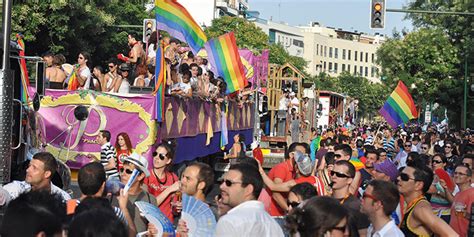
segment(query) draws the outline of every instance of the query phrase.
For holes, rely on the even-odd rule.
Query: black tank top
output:
[[[412,231],[412,230],[408,225],[408,219],[411,215],[414,209],[417,205],[420,202],[424,200],[426,201],[426,199],[424,198],[422,198],[417,201],[409,208],[405,214],[404,213],[403,219],[400,225],[400,230],[404,233],[405,237],[415,237],[422,236]]]

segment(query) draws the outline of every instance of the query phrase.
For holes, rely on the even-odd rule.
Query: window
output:
[[[332,62],[329,62],[329,69],[328,67],[330,73],[331,71],[332,73]]]
[[[342,72],[344,72],[346,68],[344,67],[347,65],[343,64],[342,65]]]
[[[338,48],[333,49],[336,51],[334,53],[335,55],[336,60],[338,57]]]
[[[333,53],[333,49],[331,46],[329,49],[329,58],[332,58],[333,54],[332,51]]]
[[[324,46],[324,57],[327,57],[327,46]]]
[[[360,66],[359,74],[362,76],[363,74],[363,66]]]
[[[338,63],[334,63],[334,72],[337,73],[338,71]]]
[[[368,53],[365,53],[365,62],[368,62]]]
[[[364,73],[365,77],[368,77],[368,67],[365,67],[365,75]]]
[[[354,69],[353,74],[356,75],[357,75],[357,66],[354,66]]]
[[[320,55],[323,55],[323,46],[321,44],[320,49]]]
[[[358,56],[358,52],[356,51],[355,50],[354,55],[355,61],[357,61]]]
[[[324,62],[324,70],[326,70],[326,62]]]
[[[316,55],[320,54],[319,53],[319,44],[317,44],[316,47]]]
[[[375,69],[376,68],[372,66],[371,69],[371,77],[374,77]],[[372,55],[373,55],[373,54],[372,53]]]
[[[351,50],[348,50],[348,60],[351,60]]]
[[[360,60],[362,63],[363,59],[363,52],[360,52]]]
[[[346,51],[344,48],[342,51],[342,59],[345,60],[346,58]]]
[[[350,74],[350,64],[348,64],[347,66],[347,70]]]
[[[375,55],[373,52],[371,55],[371,62],[374,63],[375,59]]]

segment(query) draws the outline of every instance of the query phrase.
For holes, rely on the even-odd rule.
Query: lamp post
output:
[[[465,129],[467,128],[467,92],[468,68],[468,55],[466,50],[465,57],[465,61],[464,72],[465,70],[464,77],[464,89],[463,108],[463,121],[462,128]]]

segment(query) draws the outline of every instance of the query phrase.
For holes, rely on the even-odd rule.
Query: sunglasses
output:
[[[219,184],[220,185],[222,185],[224,182],[226,186],[229,187],[230,187],[234,184],[243,184],[243,182],[232,181],[230,180],[224,179],[220,181]]]
[[[124,173],[124,172],[128,174],[132,174],[133,172],[133,170],[128,169],[120,168],[120,172],[123,173]]]
[[[420,147],[424,150],[428,150],[430,148],[426,147]]]
[[[449,146],[445,146],[445,148],[447,148],[451,149],[453,147]]]
[[[340,158],[343,157],[339,154],[335,154],[334,157],[336,158]]]
[[[438,160],[433,160],[432,163],[439,164],[444,163],[442,161]]]
[[[78,57],[78,59],[84,59],[84,57]]]
[[[400,173],[400,174],[399,176],[401,180],[406,182],[410,180],[410,179],[416,181],[416,179],[410,177],[408,174],[404,173]]]
[[[334,175],[339,178],[350,178],[350,176],[343,173],[341,173],[336,171],[332,171],[330,172],[331,176],[335,176]]]
[[[413,145],[409,144],[405,144],[405,147],[411,147]]]
[[[332,227],[331,230],[337,230],[341,232],[345,232],[347,228],[347,226],[338,227],[336,226],[337,227]]]
[[[454,172],[454,175],[456,175],[463,176],[461,175],[467,176],[467,174],[458,172]]]
[[[160,160],[164,160],[166,156],[166,154],[158,153],[157,153],[155,150],[152,154],[153,157],[157,157],[158,154],[159,156]]]
[[[293,209],[297,207],[299,207],[297,206],[301,203],[297,202],[288,202],[287,205],[292,207]]]
[[[374,201],[380,201],[372,195],[371,194],[367,194],[365,191],[362,197],[362,199],[369,198],[373,200]]]

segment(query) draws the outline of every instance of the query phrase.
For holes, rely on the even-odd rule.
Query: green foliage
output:
[[[26,50],[27,55],[38,55],[50,49],[54,53],[63,53],[71,63],[75,62],[77,56],[80,51],[90,52],[95,61],[94,65],[98,64],[119,53],[127,53],[128,49],[127,42],[127,34],[131,33],[141,37],[141,28],[126,31],[113,26],[121,24],[132,24],[141,25],[144,18],[150,18],[150,14],[145,12],[143,5],[130,3],[129,1],[106,1],[70,1],[61,0],[57,1],[22,1],[14,2],[12,13],[12,34],[21,33],[25,36]]]
[[[230,32],[234,32],[236,39],[237,46],[240,48],[246,48],[254,52],[260,52],[264,49],[268,48],[268,36],[259,28],[254,24],[242,18],[236,17],[225,16],[223,17],[217,18],[212,21],[212,26],[206,28],[205,32],[208,38],[215,38]]]
[[[291,56],[284,48],[281,44],[270,44],[269,62],[275,64],[283,65],[284,64],[288,62],[294,66],[302,72],[305,72],[305,68],[307,67],[308,62],[303,59],[303,58],[295,56]]]
[[[451,44],[447,35],[440,30],[423,28],[407,34],[403,39],[390,39],[380,47],[377,53],[377,63],[382,66],[382,75],[387,79],[383,82],[391,88],[395,87],[398,80],[401,80],[409,87],[414,84],[417,88],[411,92],[415,102],[420,101],[424,99],[446,105],[452,101],[451,95],[449,95],[445,101],[443,94],[449,92],[445,89],[450,86],[455,86],[459,78],[455,78],[458,72],[457,65],[460,63],[457,57],[458,49]]]

